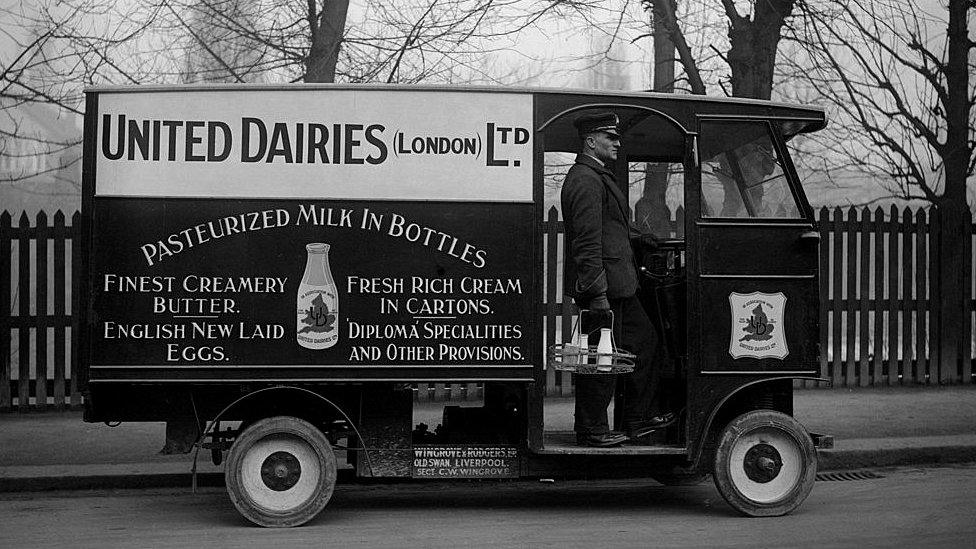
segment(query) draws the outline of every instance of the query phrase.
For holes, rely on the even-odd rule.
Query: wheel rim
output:
[[[242,457],[240,471],[241,486],[245,495],[256,505],[273,512],[286,512],[296,509],[313,498],[316,493],[322,474],[321,466],[315,450],[307,441],[295,436],[281,434],[262,438],[251,446]]]
[[[733,485],[743,497],[758,503],[774,503],[788,496],[801,482],[804,466],[802,449],[796,440],[781,429],[766,427],[750,431],[740,436],[735,442],[730,453],[730,474]]]
[[[299,460],[293,455],[287,452],[281,451],[276,451],[266,458],[262,465],[261,470],[262,480],[265,486],[275,491],[285,491],[296,485],[300,479],[301,475],[301,466]]]

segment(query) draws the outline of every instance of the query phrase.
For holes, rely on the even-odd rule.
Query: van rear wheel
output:
[[[721,433],[716,450],[714,464],[714,483],[724,499],[734,508],[745,515],[757,517],[786,515],[797,508],[805,499],[813,488],[817,467],[817,454],[811,438],[795,419],[785,414],[770,410],[756,410],[738,416]]]
[[[260,420],[246,428],[235,441],[229,453],[225,473],[226,486],[231,500],[242,515],[255,524],[266,527],[288,527],[301,525],[316,516],[326,506],[334,490],[337,473],[336,458],[327,438],[316,428],[305,420],[288,416],[279,416]]]

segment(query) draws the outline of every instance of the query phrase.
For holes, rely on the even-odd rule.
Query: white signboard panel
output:
[[[285,89],[275,90],[198,90],[99,94],[95,195],[140,197],[297,198],[490,201],[530,202],[532,198],[532,99],[530,94],[432,91]]]

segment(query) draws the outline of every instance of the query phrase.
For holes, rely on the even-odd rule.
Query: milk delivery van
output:
[[[167,452],[208,449],[215,464],[223,464],[230,499],[245,518],[262,526],[295,526],[312,519],[327,505],[341,469],[359,478],[504,479],[523,477],[652,476],[666,483],[699,479],[710,472],[729,505],[750,516],[782,515],[795,509],[811,491],[816,470],[816,448],[830,445],[830,436],[809,433],[791,417],[793,379],[818,379],[818,232],[785,143],[826,123],[821,109],[757,101],[643,93],[564,90],[328,85],[93,88],[87,91],[83,179],[84,266],[81,376],[88,422],[166,421]],[[546,384],[555,369],[585,376],[627,372],[627,349],[600,350],[581,341],[576,306],[559,296],[561,261],[544,262],[563,253],[562,237],[544,236],[545,185],[558,186],[580,143],[572,121],[583,113],[610,110],[619,117],[624,146],[615,168],[619,182],[650,162],[669,162],[684,210],[683,227],[658,237],[658,251],[643,260],[641,299],[669,348],[661,360],[661,396],[680,419],[646,441],[610,448],[577,447],[573,435],[544,426]],[[484,393],[478,406],[446,405],[436,430],[412,421],[416,387],[439,382]]]

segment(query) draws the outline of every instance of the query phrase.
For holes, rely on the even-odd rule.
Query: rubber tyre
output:
[[[756,410],[740,415],[725,427],[719,437],[714,459],[713,476],[715,485],[725,500],[740,513],[753,517],[781,516],[792,512],[806,499],[813,487],[817,468],[817,455],[812,440],[800,423],[786,414],[769,410]]]
[[[323,510],[331,497],[336,483],[337,467],[334,452],[326,437],[316,428],[305,420],[288,416],[279,416],[260,420],[246,428],[235,441],[229,452],[225,472],[226,487],[231,500],[242,516],[255,524],[265,527],[289,527],[298,526],[310,520]]]

